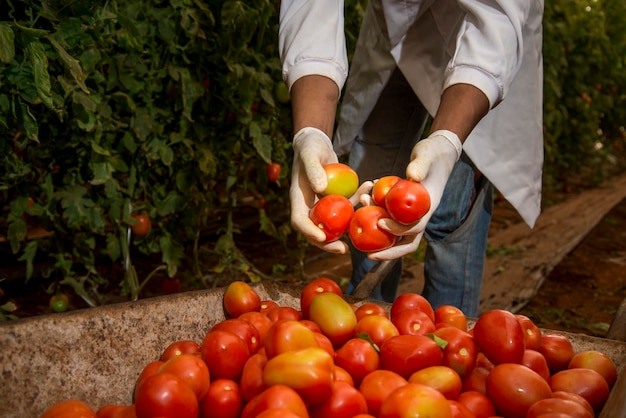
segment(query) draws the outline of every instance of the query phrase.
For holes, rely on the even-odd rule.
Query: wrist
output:
[[[449,144],[453,147],[456,153],[456,162],[460,159],[462,152],[462,144],[458,136],[454,132],[447,130],[438,130],[430,134],[430,137],[434,137],[437,136],[445,138]]]
[[[297,149],[301,142],[305,140],[305,138],[312,136],[321,138],[327,145],[332,150],[332,143],[330,139],[326,133],[319,129],[314,127],[304,127],[299,130],[294,136],[292,146]]]

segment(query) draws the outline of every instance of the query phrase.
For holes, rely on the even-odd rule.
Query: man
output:
[[[431,211],[415,225],[403,226],[387,218],[378,225],[401,237],[395,247],[366,255],[352,249],[353,273],[348,294],[377,260],[398,259],[416,250],[423,235],[427,238],[424,296],[436,307],[445,304],[455,305],[472,317],[478,312],[494,185],[513,205],[531,227],[540,213],[541,177],[543,158],[542,115],[542,0],[369,0],[351,67],[349,79],[343,23],[343,2],[328,0],[282,0],[279,42],[284,79],[291,91],[294,133],[294,158],[290,194],[292,224],[315,245],[329,252],[344,253],[350,249],[344,241],[324,243],[324,234],[308,218],[308,211],[327,184],[322,166],[337,161],[337,155],[349,153],[349,162],[357,171],[361,180],[374,180],[390,173],[422,182],[431,195]],[[402,265],[398,264],[374,296],[391,302],[395,298]],[[334,135],[336,109],[345,83],[345,89],[333,148],[330,139]],[[366,194],[373,183],[365,181],[357,193],[367,205]],[[429,133],[424,139],[422,133],[429,114],[433,116]]]

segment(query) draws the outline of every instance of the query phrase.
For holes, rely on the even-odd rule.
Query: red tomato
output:
[[[403,334],[418,335],[425,335],[431,333],[435,330],[435,325],[428,315],[422,311],[417,309],[405,310],[396,315],[392,318],[392,322],[396,327],[401,335]]]
[[[113,418],[115,415],[128,407],[127,405],[120,405],[108,404],[100,407],[96,412],[96,418]]]
[[[341,296],[343,293],[341,288],[337,282],[329,278],[323,277],[319,277],[314,279],[305,286],[300,295],[300,311],[303,318],[308,320],[309,316],[309,307],[314,297],[321,293],[327,292],[331,292]]]
[[[164,363],[156,373],[169,373],[174,374],[181,378],[194,392],[199,401],[209,391],[210,375],[209,370],[206,364],[198,354],[182,354],[173,357]]]
[[[463,391],[475,391],[486,395],[486,380],[491,370],[482,366],[478,366],[473,368],[469,374],[463,378]]]
[[[259,296],[255,289],[249,284],[243,281],[234,281],[229,284],[226,289],[223,298],[224,306],[227,314],[232,318],[236,318],[246,312],[253,311],[260,311],[261,305],[261,301]]]
[[[229,379],[217,379],[211,382],[208,392],[201,400],[199,408],[199,418],[239,418],[244,404],[243,398],[238,385],[236,381]]]
[[[610,389],[604,377],[594,370],[583,368],[575,368],[558,371],[551,376],[549,384],[553,392],[562,391],[578,394],[587,400],[595,412],[599,412],[608,398]]]
[[[578,403],[586,409],[593,414],[594,412],[593,408],[589,402],[584,398],[578,394],[570,392],[562,391],[553,391],[552,396],[554,398],[570,400]]]
[[[435,319],[434,320],[435,325],[440,324],[444,324],[452,326],[457,328],[463,331],[467,331],[468,327],[467,318],[463,311],[457,307],[452,305],[442,305],[435,309],[434,314]]]
[[[520,364],[521,364],[533,370],[537,373],[547,381],[549,380],[550,376],[550,371],[547,362],[542,354],[535,350],[525,349],[524,355]]]
[[[277,302],[270,300],[262,300],[261,303],[260,312],[262,313],[266,313],[271,309],[279,307],[279,305]]]
[[[342,163],[334,163],[323,166],[326,173],[328,184],[323,193],[325,195],[339,195],[348,198],[354,194],[358,188],[359,184],[359,179],[357,173],[350,167]]]
[[[569,364],[575,353],[573,345],[569,338],[560,334],[548,334],[544,333],[541,337],[541,346],[539,350],[545,357],[551,372],[552,373],[567,369]]]
[[[383,218],[390,218],[389,214],[384,208],[377,206],[364,206],[357,209],[354,214],[348,228],[348,234],[355,248],[364,252],[371,252],[383,250],[394,245],[397,239],[395,235],[378,227],[378,221]]]
[[[255,396],[264,391],[267,387],[263,382],[263,369],[267,362],[267,357],[263,351],[261,351],[251,356],[246,362],[243,368],[241,377],[239,381],[239,389],[244,400],[249,401]]]
[[[244,365],[250,356],[248,347],[244,341],[237,335],[227,331],[215,330],[217,331],[208,332],[204,338],[201,345],[201,352],[202,358],[208,366],[211,378],[215,379],[224,378],[238,380],[241,375]]]
[[[249,322],[240,318],[232,318],[219,322],[212,327],[209,331],[214,331],[219,330],[231,332],[241,338],[247,345],[249,353],[252,354],[256,353],[260,346],[260,336],[258,331],[251,322]]]
[[[474,391],[463,391],[456,400],[469,409],[478,418],[488,418],[496,416],[495,408],[491,400],[485,394]]]
[[[478,348],[472,336],[467,332],[455,327],[445,327],[436,329],[433,334],[437,337],[447,342],[443,352],[442,365],[450,367],[457,372],[462,379],[466,379],[475,367],[478,354]]]
[[[182,378],[170,373],[158,373],[147,378],[138,386],[135,401],[135,406],[137,418],[143,418],[165,416],[174,416],[182,418],[197,418],[199,410],[198,400],[192,389],[186,384]]]
[[[69,399],[54,403],[49,407],[47,408],[40,418],[96,418],[96,413],[86,402],[75,399]]]
[[[172,343],[163,351],[160,357],[160,361],[164,362],[175,356],[182,354],[189,354],[200,353],[201,349],[200,345],[196,342],[192,340],[180,340]]]
[[[379,347],[389,338],[400,334],[395,325],[388,318],[376,315],[368,315],[359,320],[356,325],[354,330],[354,334],[357,338],[365,335],[375,344]]]
[[[162,279],[161,286],[162,294],[166,295],[178,293],[181,291],[181,286],[180,279],[176,277],[172,278],[167,277]]]
[[[330,242],[335,241],[342,237],[347,229],[354,213],[354,209],[351,203],[346,197],[335,194],[331,194],[323,197],[314,204],[310,211],[309,216],[312,222],[320,229],[324,232],[326,237],[325,242]]]
[[[489,360],[495,364],[506,363],[521,363],[525,348],[524,333],[521,326],[513,313],[504,310],[494,309],[483,314],[479,317],[474,326],[473,331],[474,338],[479,349]]]
[[[140,374],[135,383],[134,393],[136,398],[136,393],[137,389],[142,382],[147,378],[151,376],[156,374],[160,368],[164,363],[164,361],[154,361],[147,364],[142,370]]]
[[[282,319],[285,319],[298,321],[302,319],[302,315],[300,311],[299,311],[294,308],[287,306],[280,306],[275,308],[270,309],[266,314],[268,318],[274,322],[276,322]]]
[[[497,411],[508,418],[525,418],[528,410],[532,404],[542,399],[551,397],[552,391],[547,381],[534,371],[527,367],[520,364],[512,363],[503,363],[495,366],[487,377],[486,385],[487,395],[492,401],[495,406]]]
[[[385,200],[385,206],[391,217],[399,223],[406,225],[412,224],[420,220],[429,211],[431,203],[429,194],[425,187],[419,182],[403,179],[399,179],[390,189],[386,195]]]
[[[585,350],[575,354],[569,362],[568,368],[588,368],[596,371],[602,375],[605,379],[610,388],[612,388],[617,380],[617,369],[613,361],[604,353],[594,350]]]
[[[258,332],[259,348],[264,347],[264,340],[267,332],[274,322],[261,312],[251,311],[252,312],[247,312],[237,317],[242,320],[247,321],[253,325]]]
[[[353,379],[357,387],[365,377],[369,373],[380,368],[380,358],[378,352],[370,342],[359,338],[352,338],[336,350],[334,361],[336,365],[340,366],[348,372]]]
[[[394,300],[390,309],[390,318],[392,319],[404,310],[410,310],[417,309],[422,311],[427,314],[432,321],[435,322],[435,315],[432,306],[428,300],[420,294],[408,292],[400,295]]]
[[[330,339],[320,331],[318,332],[314,332],[314,335],[317,341],[318,345],[318,346],[326,351],[334,358],[335,354],[335,351],[334,346]]]
[[[295,390],[308,405],[318,404],[327,401],[331,395],[334,381],[333,375],[334,367],[333,359],[323,348],[316,347],[281,353],[269,359],[263,370],[263,381],[266,386],[285,385]]]
[[[428,386],[414,383],[409,383],[404,386],[398,388],[391,392],[383,402],[380,411],[379,418],[398,418],[425,417],[452,418],[452,413],[447,399],[438,391]]]
[[[382,316],[389,319],[389,315],[385,309],[380,305],[372,302],[368,302],[361,305],[356,309],[355,314],[357,318],[357,321],[368,315],[377,315]]]
[[[136,222],[131,225],[131,229],[132,233],[138,236],[146,236],[150,232],[152,224],[150,217],[146,214],[133,214],[132,216]]]
[[[345,382],[337,381],[333,386],[332,392],[330,398],[321,404],[314,405],[310,408],[311,418],[326,418],[330,417],[337,418],[352,418],[356,415],[369,412],[365,398],[361,392],[353,386]]]
[[[375,181],[371,192],[372,198],[375,204],[382,207],[385,207],[385,198],[388,192],[401,178],[397,176],[392,175],[382,177]]]
[[[314,322],[308,319],[302,319],[298,321],[308,328],[312,331],[317,333],[321,333],[321,330],[318,325]]]
[[[282,385],[269,386],[266,390],[265,390],[246,403],[242,412],[241,418],[257,418],[263,412],[270,409],[286,409],[303,418],[309,418],[307,407],[303,400],[297,392],[288,386]]]
[[[441,393],[448,399],[456,399],[461,392],[462,388],[462,380],[456,371],[446,366],[436,365],[438,366],[432,366],[421,369],[412,374],[408,379],[409,383],[416,383],[425,385],[437,390]]]
[[[271,408],[266,410],[259,414],[256,418],[300,418],[299,415],[285,408]]]
[[[525,348],[533,350],[539,350],[541,346],[541,337],[542,333],[539,327],[528,317],[524,315],[520,314],[515,314],[516,318],[522,327],[524,332],[525,344]]]
[[[350,304],[341,296],[332,292],[323,292],[314,297],[309,308],[309,318],[319,326],[323,334],[328,337],[335,347],[342,345],[352,337],[357,323],[355,312]]]
[[[352,377],[346,370],[339,366],[335,364],[333,369],[334,379],[335,382],[339,382],[339,381],[350,384],[351,386],[355,387],[354,379]]]
[[[455,400],[449,400],[449,405],[451,410],[452,418],[476,418],[476,415],[464,405]]]
[[[538,418],[544,414],[551,413],[564,413],[570,418],[594,418],[594,415],[584,407],[575,401],[555,398],[546,398],[534,403],[529,409],[526,418]]]
[[[275,322],[270,328],[267,333],[264,343],[265,353],[269,359],[286,352],[295,351],[306,348],[319,347],[317,340],[313,332],[305,325],[296,320],[285,319]]]
[[[442,351],[434,340],[426,336],[414,335],[399,335],[386,339],[380,348],[381,368],[393,371],[399,374],[406,379],[416,371],[426,367],[440,365],[442,361],[443,357]]]
[[[280,175],[281,171],[281,165],[277,163],[271,163],[267,165],[266,170],[267,177],[269,182],[276,182],[278,179]]]
[[[379,369],[372,372],[366,375],[359,386],[359,390],[364,396],[368,406],[368,410],[371,415],[378,416],[383,402],[395,389],[408,384],[407,380],[398,374],[392,371]]]

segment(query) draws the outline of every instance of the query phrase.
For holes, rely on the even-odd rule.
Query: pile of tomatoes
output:
[[[575,351],[571,341],[563,334],[542,332],[528,317],[501,310],[492,310],[481,315],[471,327],[462,311],[452,306],[444,306],[434,309],[426,299],[415,293],[401,294],[388,309],[367,301],[359,305],[348,302],[337,283],[321,276],[307,284],[301,292],[298,309],[261,299],[255,288],[242,281],[233,282],[224,291],[223,301],[226,318],[212,326],[201,341],[179,340],[166,347],[159,358],[147,364],[137,378],[131,405],[104,405],[95,410],[81,400],[68,400],[52,405],[41,418],[81,417],[118,418],[138,417],[215,418],[310,418],[422,417],[461,418],[504,417],[509,418],[570,417],[591,418],[602,409],[617,378],[616,366],[608,356],[598,351]]]
[[[326,243],[340,239],[347,233],[354,247],[365,252],[381,251],[394,245],[398,236],[378,227],[378,220],[385,218],[390,218],[401,224],[410,225],[419,221],[430,209],[431,202],[429,193],[421,183],[391,175],[376,180],[371,191],[371,205],[362,206],[355,210],[349,199],[358,189],[359,181],[357,173],[347,165],[335,162],[324,167],[329,185],[321,197],[312,208],[309,215],[311,219],[326,235]]]

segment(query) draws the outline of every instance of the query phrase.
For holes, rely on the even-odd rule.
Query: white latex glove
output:
[[[418,142],[414,147],[411,154],[411,160],[406,169],[406,174],[408,179],[421,182],[430,193],[431,205],[428,213],[413,225],[402,225],[389,218],[379,221],[379,226],[401,237],[396,245],[388,249],[370,254],[369,259],[382,260],[398,258],[414,252],[418,247],[427,224],[438,206],[451,171],[461,155],[462,149],[462,144],[457,135],[450,131],[440,130],[431,134],[426,138]]]
[[[325,243],[325,233],[310,220],[309,215],[310,209],[317,201],[319,195],[327,188],[327,177],[323,166],[338,162],[337,156],[333,149],[331,141],[325,133],[317,128],[306,127],[295,133],[293,141],[294,156],[290,190],[291,222],[295,229],[303,233],[312,244],[326,251],[344,254],[349,250],[346,243],[342,241],[336,241],[329,243]],[[360,195],[370,193],[372,182],[364,182],[350,199],[353,205],[357,204]]]

